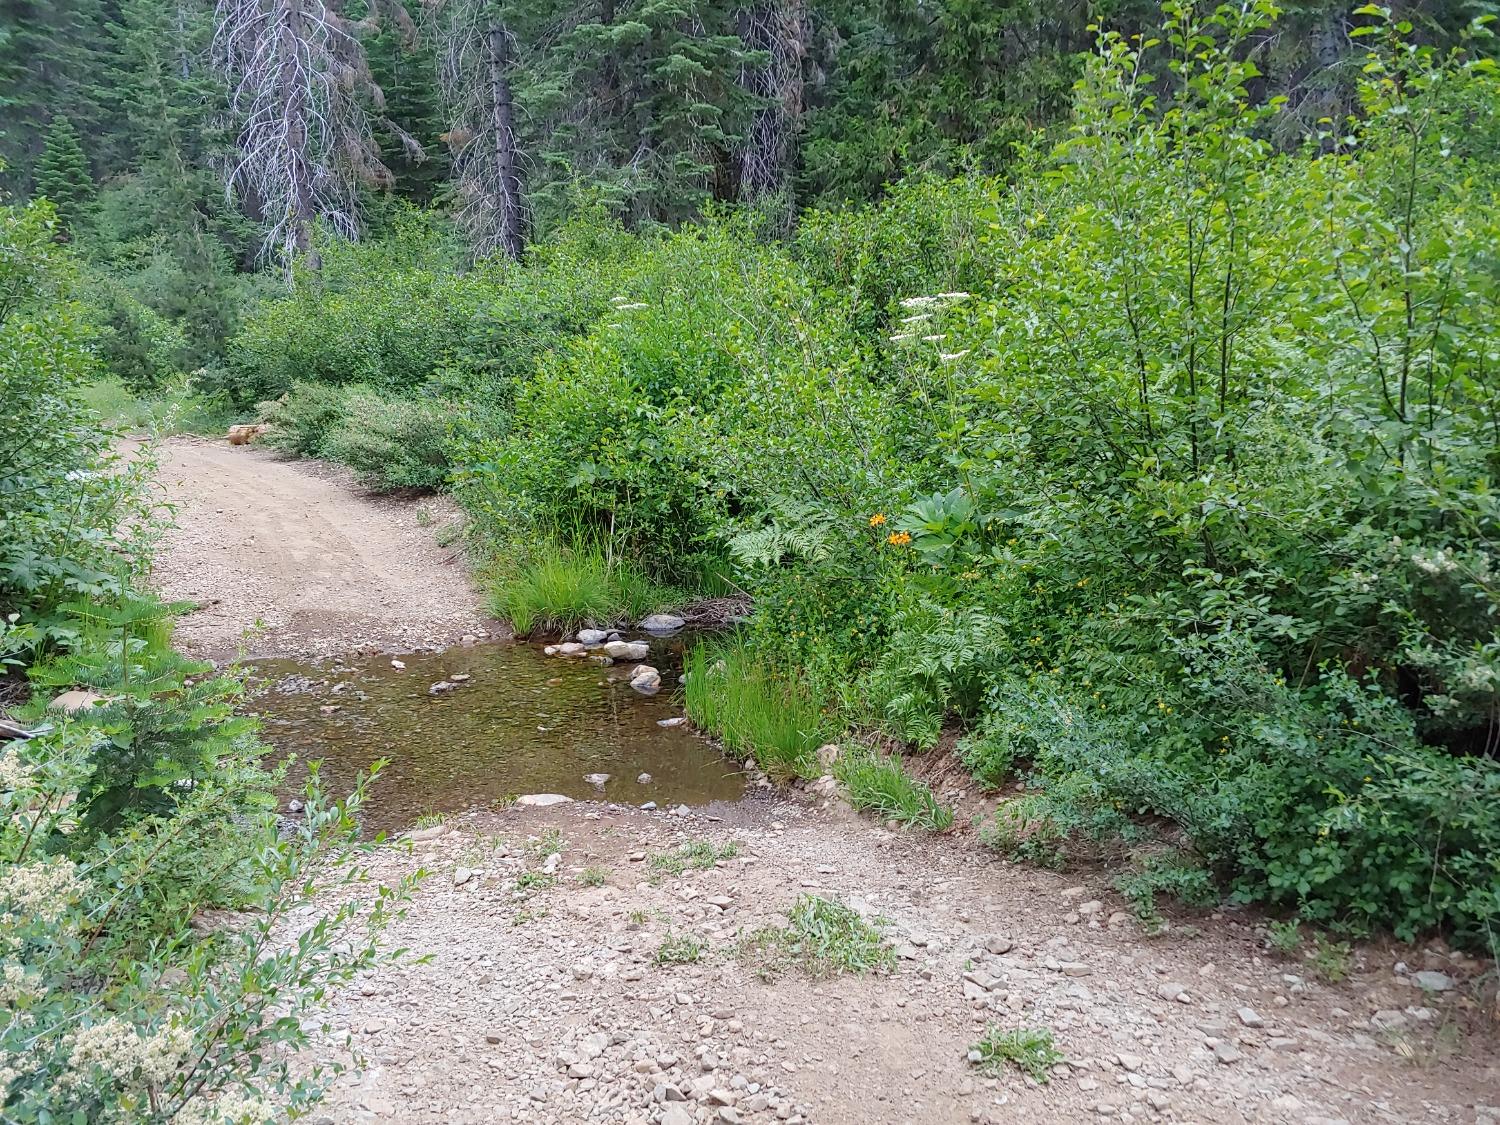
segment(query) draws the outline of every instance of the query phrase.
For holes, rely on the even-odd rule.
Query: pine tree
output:
[[[52,120],[45,135],[44,148],[37,162],[34,177],[35,193],[53,202],[62,225],[69,230],[77,223],[96,190],[79,136],[66,115],[59,115]]]

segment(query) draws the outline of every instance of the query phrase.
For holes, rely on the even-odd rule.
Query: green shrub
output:
[[[954,822],[953,808],[941,804],[927,785],[912,778],[895,757],[879,757],[872,751],[856,748],[844,752],[834,764],[834,774],[845,790],[852,807],[864,811],[871,811],[882,817],[936,832],[947,831]]]
[[[270,426],[266,439],[267,444],[300,456],[313,457],[320,455],[328,433],[343,420],[345,411],[345,392],[343,388],[315,382],[298,382],[292,384],[279,398],[261,402],[257,408],[260,419]]]
[[[686,711],[696,725],[715,734],[730,753],[742,758],[753,757],[761,769],[774,776],[814,776],[817,770],[817,754],[825,721],[819,707],[800,686],[766,668],[756,653],[739,640],[726,643],[703,643],[694,647],[687,657]]]
[[[446,482],[449,471],[449,446],[445,404],[426,400],[388,399],[368,390],[350,387],[344,391],[340,416],[323,435],[319,448],[321,455],[352,467],[366,484],[383,490],[407,488],[436,489]]]

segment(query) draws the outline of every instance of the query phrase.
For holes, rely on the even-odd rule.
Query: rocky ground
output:
[[[357,487],[347,472],[316,462],[288,460],[257,446],[234,447],[221,440],[175,438],[163,444],[158,480],[166,500],[176,508],[175,523],[160,552],[155,581],[164,597],[197,602],[199,609],[181,619],[175,634],[179,644],[195,655],[218,659],[236,656],[315,655],[387,648],[436,648],[483,636],[499,627],[485,616],[455,543],[443,548],[438,541],[456,535],[457,512],[440,497],[413,502],[374,496]]]
[[[581,804],[477,814],[414,833],[411,854],[387,848],[375,871],[387,880],[420,865],[432,872],[390,937],[428,960],[381,970],[334,1003],[318,1056],[362,1060],[323,1108],[325,1122],[749,1123],[1144,1122],[1500,1122],[1500,1068],[1490,1019],[1465,991],[1480,967],[1442,949],[1356,949],[1345,982],[1327,984],[1306,961],[1271,954],[1256,919],[1231,913],[1177,921],[1164,937],[1146,937],[1103,882],[1013,866],[987,855],[965,833],[946,840],[888,831],[835,806],[819,810],[784,797],[700,812],[653,813]],[[786,922],[785,909],[803,893],[838,899],[877,919],[898,955],[894,972],[815,979],[792,964],[768,981],[740,950],[745,934]],[[1042,1085],[1011,1068],[989,1077],[966,1057],[987,1026],[1050,1028],[1065,1059]],[[703,870],[659,860],[688,844],[734,852]]]

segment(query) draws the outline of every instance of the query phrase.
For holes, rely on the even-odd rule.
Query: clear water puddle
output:
[[[658,721],[682,714],[680,696],[665,685],[675,685],[681,668],[681,642],[653,641],[650,662],[663,671],[664,688],[655,698],[638,695],[622,678],[634,663],[605,667],[586,659],[543,656],[540,645],[497,643],[430,653],[400,654],[404,669],[392,668],[390,655],[343,657],[317,661],[269,660],[255,662],[250,709],[261,716],[266,740],[278,750],[298,756],[287,782],[289,797],[302,788],[308,760],[322,759],[322,776],[331,792],[344,791],[373,760],[390,760],[370,792],[363,819],[366,830],[401,831],[424,813],[451,813],[498,805],[516,794],[543,792],[636,805],[652,800],[663,806],[737,800],[745,793],[744,776],[736,766],[688,730],[658,727]],[[470,677],[454,688],[432,696],[430,687],[455,675]],[[601,788],[586,778],[589,774],[609,774]]]

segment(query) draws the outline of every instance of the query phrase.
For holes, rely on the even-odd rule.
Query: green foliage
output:
[[[93,734],[92,772],[79,788],[77,840],[85,844],[148,815],[166,815],[183,789],[192,790],[223,770],[223,763],[252,759],[255,745],[253,721],[235,715],[241,692],[238,680],[212,675],[212,664],[188,660],[169,647],[169,615],[184,607],[164,605],[149,597],[127,594],[101,603],[69,603],[61,607],[72,650],[28,669],[35,699],[23,712],[42,724],[57,718],[48,701],[61,689],[85,691],[101,700],[74,715],[70,729]]]
[[[969,1049],[968,1057],[970,1062],[991,1077],[1001,1077],[1007,1064],[1012,1065],[1037,1082],[1044,1084],[1049,1081],[1051,1068],[1064,1061],[1066,1057],[1056,1049],[1052,1032],[1045,1028],[1019,1028],[1003,1030],[994,1025],[988,1025],[982,1038]]]
[[[267,444],[304,456],[323,457],[352,467],[366,485],[383,490],[409,488],[436,489],[446,481],[449,471],[448,423],[445,405],[435,401],[385,396],[365,385],[335,386],[313,382],[297,382],[279,398],[258,405],[259,417],[269,425]]]
[[[490,605],[496,616],[510,621],[518,636],[549,632],[562,633],[584,626],[614,626],[631,622],[673,603],[676,594],[651,582],[626,559],[611,558],[600,545],[577,541],[570,547],[545,542],[531,546],[524,558],[496,561],[491,579]]]
[[[883,938],[881,919],[869,923],[853,908],[837,900],[803,894],[788,909],[789,924],[785,927],[769,927],[753,933],[742,943],[740,953],[766,978],[774,977],[789,967],[796,967],[815,977],[829,977],[844,973],[860,974],[893,970],[896,954]]]
[[[703,643],[695,646],[687,657],[686,711],[696,725],[715,734],[730,753],[742,758],[753,757],[760,768],[775,777],[814,776],[817,770],[816,754],[826,722],[817,704],[801,686],[767,668],[756,653],[739,640],[721,644]]]
[[[663,940],[653,958],[656,965],[664,967],[683,964],[693,964],[702,960],[708,947],[703,941],[694,935],[669,933]]]
[[[127,463],[110,454],[109,435],[100,431],[80,392],[93,372],[81,310],[72,300],[70,262],[52,240],[56,220],[46,204],[19,209],[0,206],[0,426],[12,438],[0,444],[0,613],[21,612],[46,618],[53,607],[70,598],[100,596],[119,587],[120,573],[141,568],[142,557],[134,550],[155,526],[139,487],[150,458]]]
[[[896,757],[882,757],[862,747],[844,751],[834,764],[834,775],[844,788],[851,804],[856,809],[873,812],[884,819],[891,819],[934,832],[944,832],[953,825],[954,809],[939,802],[928,785],[911,778]]]
[[[733,840],[718,846],[709,841],[693,841],[681,846],[673,852],[653,853],[648,859],[648,867],[653,871],[678,876],[689,870],[697,871],[711,869],[720,862],[739,855],[738,845]]]
[[[65,114],[53,118],[46,131],[43,149],[35,167],[34,184],[36,194],[48,200],[54,205],[60,222],[64,228],[71,228],[82,217],[85,207],[94,194],[95,187],[79,135]]]

